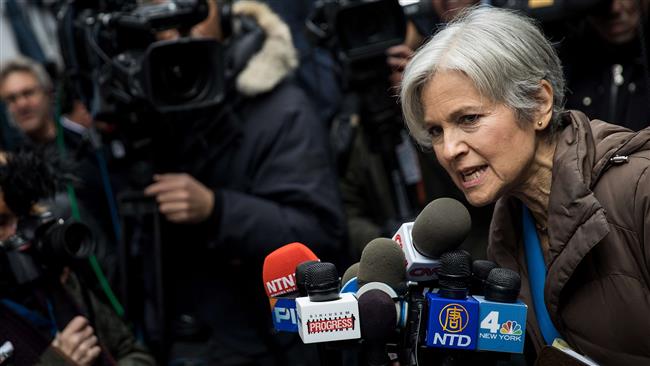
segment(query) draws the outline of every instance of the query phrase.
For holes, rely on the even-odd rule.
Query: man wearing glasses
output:
[[[0,97],[5,103],[10,116],[22,132],[34,143],[40,144],[52,141],[57,134],[52,111],[52,84],[48,74],[40,64],[25,58],[18,58],[9,61],[0,68]]]

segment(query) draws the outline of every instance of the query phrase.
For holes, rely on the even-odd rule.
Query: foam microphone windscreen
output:
[[[372,342],[384,342],[396,331],[397,318],[397,314],[394,300],[385,292],[378,289],[372,289],[362,294],[358,299],[360,325],[361,335],[364,340]]]
[[[474,260],[472,264],[472,275],[478,279],[485,281],[487,278],[491,270],[497,267],[497,265],[495,262],[487,260]]]
[[[468,287],[472,266],[471,256],[466,250],[454,250],[443,253],[440,257],[439,280],[439,284],[441,288],[458,289],[467,289]]]
[[[483,295],[483,291],[485,280],[487,279],[489,272],[493,269],[497,267],[496,263],[492,261],[486,260],[474,260],[472,264],[471,292],[471,294],[478,295]]]
[[[454,248],[461,244],[468,234],[471,228],[471,218],[467,209],[463,204],[456,200],[449,198],[439,198],[428,204],[417,217],[413,225],[412,232],[413,245],[422,255],[433,258],[438,258],[441,254]]]
[[[344,273],[341,280],[341,283],[344,284],[348,282],[351,279],[358,276],[359,268],[360,263],[358,262],[353,264],[344,272]]]
[[[512,270],[505,268],[495,268],[490,271],[485,283],[484,290],[486,299],[491,301],[512,303],[517,301],[521,285],[521,280],[519,274]]]
[[[300,296],[307,296],[306,281],[306,274],[309,267],[314,264],[320,261],[311,260],[307,261],[301,263],[296,266],[295,275],[296,279],[296,283],[298,290]]]
[[[338,276],[338,272],[334,264],[326,262],[321,262],[310,265],[307,269],[305,275],[305,286],[310,299],[310,301],[318,302],[325,301],[332,301],[339,298],[340,284],[340,279]]]
[[[363,250],[359,264],[357,279],[360,287],[369,282],[381,282],[388,285],[399,293],[404,293],[406,286],[406,276],[405,269],[406,261],[404,253],[398,244],[393,240],[385,238],[378,238],[369,242]]]
[[[297,285],[295,275],[296,266],[307,261],[318,261],[318,257],[307,247],[303,244],[295,242],[283,246],[277,249],[266,256],[263,266],[263,280],[266,292],[269,297],[279,296],[297,291]]]

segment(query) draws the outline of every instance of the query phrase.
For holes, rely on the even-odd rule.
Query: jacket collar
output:
[[[255,1],[238,1],[233,6],[233,15],[249,17],[255,20],[264,33],[265,39],[260,50],[251,57],[244,68],[237,76],[236,85],[237,91],[246,96],[253,96],[270,91],[289,75],[298,65],[298,59],[296,50],[293,45],[290,31],[287,25],[265,4]]]

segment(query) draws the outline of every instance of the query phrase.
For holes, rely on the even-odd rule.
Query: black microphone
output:
[[[307,296],[306,279],[306,273],[309,267],[314,264],[320,262],[316,260],[308,260],[310,261],[305,261],[297,265],[295,271],[296,284],[298,291],[300,297],[303,297]]]
[[[472,273],[470,291],[472,295],[484,295],[484,285],[487,278],[491,270],[497,267],[497,264],[491,261],[487,260],[475,260],[472,264]]]
[[[491,301],[508,303],[512,303],[516,302],[520,291],[521,281],[519,274],[507,268],[495,268],[490,271],[485,283],[484,289],[485,293],[485,299]]]
[[[475,350],[477,342],[477,335],[476,331],[479,307],[478,301],[471,297],[468,297],[472,263],[470,254],[463,250],[454,250],[441,255],[440,259],[439,280],[439,289],[437,293],[430,293],[426,295],[429,308],[429,317],[427,327],[426,346],[450,349]]]
[[[439,295],[444,298],[453,299],[466,299],[469,294],[469,284],[472,267],[471,257],[467,251],[463,250],[455,250],[444,253],[440,258],[439,281]]]
[[[521,283],[520,276],[514,271],[504,268],[494,268],[489,272],[484,288],[485,296],[474,296],[480,305],[478,336],[478,350],[512,353],[519,353],[523,352],[527,314],[527,306],[518,299]]]
[[[388,356],[386,344],[389,339],[396,331],[396,326],[398,318],[394,301],[389,294],[379,289],[372,289],[360,295],[358,299],[361,333],[366,357],[366,361],[369,366],[388,366],[391,360]]]
[[[334,263],[318,262],[307,266],[305,273],[305,287],[309,296],[296,298],[296,307],[299,325],[298,330],[303,343],[318,343],[318,352],[322,365],[342,365],[342,356],[340,350],[333,348],[332,341],[337,341],[360,338],[360,331],[358,303],[354,295],[347,293],[339,294],[340,288],[340,279]]]

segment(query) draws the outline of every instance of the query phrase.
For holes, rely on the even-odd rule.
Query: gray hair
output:
[[[560,123],[560,114],[563,110],[565,81],[559,59],[552,45],[544,36],[533,20],[508,10],[483,6],[471,8],[451,22],[418,50],[404,71],[400,95],[404,117],[411,134],[422,145],[431,147],[431,138],[424,127],[424,113],[422,101],[422,90],[438,70],[454,70],[462,72],[471,79],[480,94],[493,102],[500,102],[514,110],[518,120],[523,123],[531,122],[539,107],[538,93],[541,89],[540,80],[547,80],[553,89],[553,110],[550,131],[551,136],[557,129]]]
[[[14,72],[26,72],[32,74],[37,80],[39,84],[44,90],[48,92],[52,90],[52,81],[49,75],[43,66],[37,62],[25,57],[16,57],[18,58],[11,59],[5,62],[0,68],[0,86],[4,83],[7,77]]]

